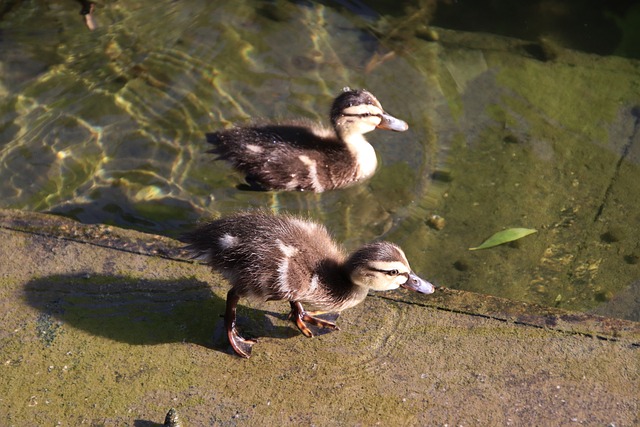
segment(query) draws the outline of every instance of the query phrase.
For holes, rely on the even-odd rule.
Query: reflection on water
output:
[[[2,153],[5,206],[57,212],[88,222],[106,222],[174,235],[202,215],[218,215],[250,206],[274,205],[279,209],[309,211],[320,216],[331,213],[336,205],[351,205],[358,199],[365,207],[365,215],[349,219],[358,231],[362,224],[377,223],[385,208],[371,190],[328,195],[331,204],[308,195],[245,194],[234,189],[241,177],[206,153],[205,132],[247,122],[252,118],[282,118],[301,117],[327,123],[331,101],[343,86],[372,87],[391,111],[397,109],[404,119],[412,119],[402,100],[411,88],[397,89],[396,79],[418,80],[421,76],[406,63],[365,76],[359,71],[376,46],[374,40],[338,13],[322,6],[282,4],[276,16],[250,4],[223,4],[179,5],[174,2],[147,2],[135,6],[108,5],[96,11],[95,17],[101,28],[92,34],[79,26],[75,10],[61,8],[55,11],[15,10],[31,29],[55,18],[63,42],[48,47],[52,61],[30,76],[13,76],[20,89],[10,93],[16,102],[4,106],[13,122],[6,132],[9,141]],[[424,146],[415,135],[424,125],[416,125],[414,133],[397,140],[381,134],[371,137],[389,170],[404,176],[396,180],[404,199],[399,204],[409,203],[427,166]],[[17,36],[12,50],[25,63],[37,61],[42,53],[34,51],[32,40]],[[25,27],[10,29],[19,36]],[[8,79],[4,90],[15,90]],[[400,165],[407,151],[414,154]],[[427,90],[419,86],[417,93]]]
[[[99,3],[94,14],[98,29],[87,31],[74,2],[56,2],[46,6],[19,2],[3,11],[0,68],[0,206],[52,212],[91,222],[107,223],[175,236],[203,216],[216,216],[255,206],[307,214],[325,223],[349,248],[382,235],[404,246],[415,270],[438,284],[569,308],[603,310],[615,294],[637,283],[639,201],[632,190],[638,174],[638,109],[637,63],[616,58],[593,58],[554,46],[554,57],[532,57],[530,43],[429,29],[424,22],[433,11],[419,9],[384,19],[373,10],[341,10],[312,2],[181,2],[151,1]],[[369,133],[382,163],[376,175],[368,184],[322,194],[240,192],[241,176],[206,153],[205,132],[260,119],[304,118],[327,124],[331,100],[345,86],[370,88],[390,113],[408,122],[411,129],[403,134]],[[515,244],[470,254],[467,250],[500,229],[518,226],[536,228],[540,233]],[[432,229],[425,220],[434,213],[446,218],[445,229]],[[633,316],[613,311],[610,315]]]

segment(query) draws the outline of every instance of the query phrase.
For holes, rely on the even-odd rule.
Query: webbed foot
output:
[[[233,288],[227,293],[227,298],[225,316],[225,325],[229,342],[237,355],[244,358],[249,358],[251,355],[252,346],[258,342],[256,340],[246,339],[240,336],[235,326],[236,318],[236,310],[237,304],[240,298],[235,288]]]
[[[307,313],[299,302],[295,302],[289,301],[292,309],[289,316],[294,322],[300,331],[306,336],[310,338],[314,336],[313,332],[309,329],[305,323],[306,322],[321,328],[326,328],[334,330],[339,330],[339,328],[336,324],[317,317],[314,317]]]
[[[244,358],[248,358],[251,356],[252,346],[257,343],[257,340],[250,339],[246,339],[240,336],[234,326],[228,332],[228,338],[231,345],[236,354]]]

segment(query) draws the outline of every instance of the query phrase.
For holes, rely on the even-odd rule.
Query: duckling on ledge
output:
[[[226,160],[235,168],[246,175],[246,181],[253,190],[294,190],[319,192],[345,187],[370,178],[375,172],[377,165],[376,152],[362,135],[377,128],[399,131],[406,131],[409,127],[405,122],[385,113],[379,101],[369,91],[345,89],[335,100],[330,113],[332,129],[303,122],[278,125],[259,125],[235,128],[207,134],[207,141],[216,147],[208,152],[218,155],[218,159]]]
[[[356,305],[364,300],[369,290],[381,291],[395,289],[400,286],[427,294],[434,292],[434,286],[413,273],[403,251],[393,243],[379,241],[365,245],[347,257],[341,248],[336,245],[323,225],[289,215],[274,215],[260,211],[242,213],[205,223],[182,237],[193,257],[202,259],[215,270],[219,271],[232,285],[226,297],[225,325],[229,341],[234,350],[239,356],[248,358],[256,341],[242,338],[236,329],[236,307],[240,298],[245,297],[264,301],[273,300],[288,300],[291,307],[290,317],[306,337],[314,336],[306,323],[325,328],[339,329],[334,323],[315,317],[303,308],[303,304],[315,311],[326,312],[338,312]]]

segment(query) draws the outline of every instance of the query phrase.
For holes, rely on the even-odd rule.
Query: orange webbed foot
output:
[[[251,356],[252,346],[257,343],[257,340],[250,339],[246,339],[240,336],[234,326],[228,331],[228,335],[229,341],[232,347],[236,354],[244,358],[248,358]]]
[[[290,302],[292,310],[289,316],[295,323],[299,330],[306,336],[310,338],[314,336],[313,332],[308,327],[305,323],[308,323],[321,328],[325,328],[335,330],[339,330],[339,327],[334,323],[311,315],[305,311],[300,302]]]

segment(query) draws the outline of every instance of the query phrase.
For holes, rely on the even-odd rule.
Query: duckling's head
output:
[[[434,292],[434,286],[413,273],[403,251],[396,245],[389,242],[381,241],[368,244],[355,251],[349,258],[346,263],[352,282],[359,286],[378,291],[391,290],[401,286],[422,293],[429,294]]]
[[[353,134],[364,134],[378,128],[396,131],[404,131],[408,129],[407,123],[390,115],[385,113],[379,101],[369,92],[365,90],[352,90],[346,87],[343,92],[334,101],[331,111],[331,121],[338,134],[344,138],[348,135]]]

